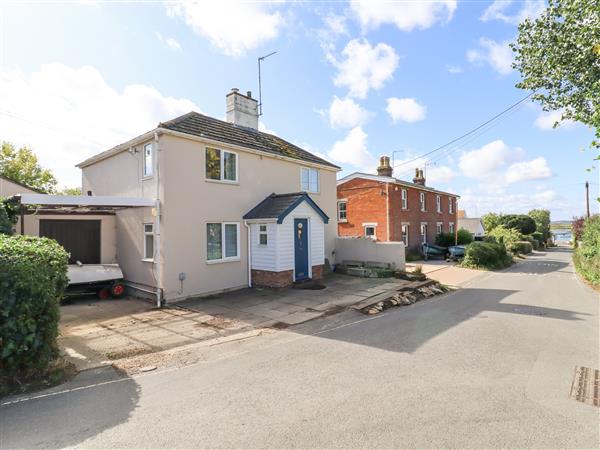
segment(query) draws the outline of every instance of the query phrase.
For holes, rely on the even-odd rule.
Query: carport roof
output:
[[[54,211],[83,212],[115,211],[121,209],[137,207],[152,207],[156,204],[155,200],[146,198],[106,196],[71,196],[59,195],[37,194],[20,194],[11,198],[14,202],[26,207],[33,207],[37,211]]]
[[[278,194],[273,193],[246,214],[243,219],[247,220],[264,219],[276,219],[278,224],[282,223],[286,216],[305,200],[323,219],[324,223],[328,223],[329,218],[321,209],[310,197],[306,192],[296,192],[298,193]]]

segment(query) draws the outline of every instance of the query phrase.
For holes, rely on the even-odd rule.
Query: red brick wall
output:
[[[277,288],[288,287],[293,284],[293,270],[290,270],[278,272],[269,271],[252,269],[251,274],[253,286],[264,287],[272,287]]]
[[[315,265],[313,266],[312,267],[312,279],[317,280],[319,280],[323,278],[324,265]]]
[[[420,244],[420,228],[421,222],[428,222],[427,241],[433,243],[437,233],[436,228],[437,222],[442,222],[443,232],[449,232],[449,223],[454,222],[456,232],[457,222],[457,203],[455,198],[454,202],[453,213],[449,213],[448,201],[449,195],[439,194],[397,184],[389,184],[389,191],[390,241],[402,241],[401,228],[402,222],[409,222],[409,248],[417,249]],[[343,236],[363,236],[362,222],[377,222],[377,240],[387,241],[387,215],[386,194],[386,188],[385,183],[370,180],[354,179],[338,187],[338,199],[347,199],[347,223],[338,223],[338,235]],[[426,212],[420,211],[419,192],[425,192]],[[401,189],[407,189],[407,209],[402,210]],[[436,194],[441,196],[441,213],[437,213],[436,200]]]
[[[337,187],[337,193],[338,199],[347,199],[347,223],[338,222],[338,236],[359,237],[364,236],[364,232],[363,223],[377,223],[376,232],[376,236],[378,240],[387,241],[386,192],[386,184],[376,181],[361,179],[355,179]]]

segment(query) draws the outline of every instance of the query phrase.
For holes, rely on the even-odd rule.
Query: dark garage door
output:
[[[100,220],[58,220],[42,219],[40,222],[39,234],[40,236],[54,239],[66,249],[70,254],[69,264],[73,264],[77,261],[86,264],[100,264]]]

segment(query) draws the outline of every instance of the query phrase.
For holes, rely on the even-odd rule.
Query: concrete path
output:
[[[263,336],[204,349],[201,363],[183,368],[124,378],[107,369],[85,373],[67,385],[24,398],[5,399],[0,408],[0,448],[61,447],[104,448],[197,448],[201,447],[276,448],[375,448],[599,448],[599,408],[579,402],[569,396],[575,366],[599,368],[598,294],[576,280],[567,250],[555,250],[538,254],[506,271],[481,275],[453,293],[368,317],[350,310]]]
[[[410,272],[414,271],[417,266],[420,266],[423,273],[425,273],[428,277],[448,286],[459,287],[482,275],[482,271],[459,267],[457,263],[453,262],[447,262],[443,260],[428,260],[428,261],[408,263],[406,265],[406,270]]]

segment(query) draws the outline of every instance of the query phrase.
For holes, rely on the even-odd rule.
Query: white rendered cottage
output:
[[[284,194],[272,194],[245,215],[244,219],[250,230],[250,239],[251,283],[256,286],[285,287],[299,281],[322,278],[324,263],[324,225],[328,223],[329,218],[310,197],[306,192]]]

